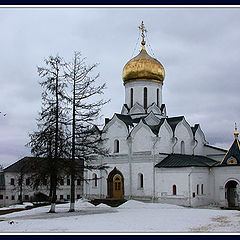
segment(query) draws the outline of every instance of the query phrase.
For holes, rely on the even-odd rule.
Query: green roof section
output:
[[[120,114],[116,114],[117,118],[118,118],[122,121],[128,126],[131,125],[129,126],[133,126],[133,119],[130,117],[132,116]]]
[[[171,127],[174,133],[176,127],[178,123],[182,121],[184,118],[184,116],[180,116],[176,117],[166,118],[168,123]]]
[[[155,167],[160,168],[167,168],[186,167],[210,167],[214,166],[218,164],[218,161],[211,159],[205,156],[197,155],[192,155],[174,154],[170,154],[160,162],[159,163],[155,165]]]
[[[233,142],[231,146],[227,152],[220,165],[220,166],[225,165],[240,165],[240,145],[239,140],[237,137]]]

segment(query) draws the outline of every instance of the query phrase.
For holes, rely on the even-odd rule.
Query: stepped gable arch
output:
[[[173,131],[167,120],[168,119],[164,119],[163,123],[160,127],[159,130],[159,135],[161,138],[162,134],[160,133],[162,133],[164,128],[166,128],[172,138],[173,136]]]
[[[129,133],[129,129],[126,124],[127,123],[125,123],[120,119],[119,118],[116,113],[115,113],[108,123],[104,126],[103,131],[105,134],[109,128],[117,122],[123,126],[126,131],[127,135]]]
[[[157,125],[160,123],[160,119],[151,111],[144,119],[147,125],[154,125],[152,126]]]
[[[191,127],[192,129],[193,135],[195,138],[197,134],[198,135],[199,135],[202,140],[203,145],[204,144],[208,143],[207,142],[205,138],[205,136],[200,126],[200,124],[195,124],[194,127]],[[193,130],[194,129],[195,127],[195,130]]]
[[[130,109],[129,113],[130,115],[135,114],[145,114],[145,110],[139,103],[135,103],[133,107]]]
[[[175,130],[175,135],[176,133],[181,126],[181,125],[185,127],[186,128],[190,138],[191,139],[193,140],[193,133],[191,127],[184,117],[183,118],[183,119],[177,123]]]
[[[148,107],[147,112],[148,113],[153,112],[155,114],[161,115],[161,111],[159,107],[157,106],[155,102],[150,106]]]
[[[143,128],[147,130],[148,132],[149,130],[150,135],[154,137],[155,135],[152,131],[150,127],[146,124],[144,123],[142,119],[141,119],[138,124],[134,127],[130,133],[130,135],[133,139],[134,138],[138,131]]]

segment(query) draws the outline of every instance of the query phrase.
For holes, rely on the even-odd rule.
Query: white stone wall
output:
[[[194,147],[193,145],[194,151],[194,155],[205,155],[204,146],[204,142],[205,140],[203,135],[201,131],[201,130],[198,129],[195,134],[195,139],[197,142],[198,143],[194,142]]]
[[[158,153],[172,153],[173,140],[172,139],[172,131],[169,125],[166,125],[168,124],[164,122],[162,126],[160,128],[159,133],[159,137],[160,137],[156,144],[156,148],[155,152]]]
[[[189,154],[189,155],[193,154],[193,136],[192,131],[190,127],[186,122],[187,121],[183,120],[177,125],[175,131],[175,135],[177,138],[177,142],[175,146],[174,147],[174,153],[181,153],[181,144],[182,140],[184,142],[184,146],[185,150],[183,154]]]
[[[212,168],[212,172],[214,184],[213,194],[214,198],[214,201],[219,205],[223,207],[227,207],[228,205],[227,200],[225,197],[225,186],[227,182],[233,180],[237,182],[238,184],[238,190],[237,190],[239,197],[240,195],[240,166],[228,166],[224,167],[216,167]],[[239,207],[240,205],[240,198],[239,200]]]
[[[149,107],[154,101],[157,105],[157,88],[159,88],[159,107],[161,106],[162,102],[162,84],[157,82],[140,80],[139,81],[129,82],[128,81],[125,85],[125,104],[127,104],[130,109],[130,89],[133,88],[133,106],[135,103],[139,103],[142,106],[144,106],[143,101],[143,92],[144,87],[147,87],[147,97],[148,95],[147,102]]]
[[[162,168],[156,169],[156,196],[158,201],[168,203],[186,206],[190,206],[194,207],[208,204],[213,201],[209,195],[210,191],[209,186],[209,175],[208,168],[193,168],[189,167],[187,168]],[[173,196],[173,185],[176,185],[177,190],[177,194]],[[196,187],[199,183],[199,194],[196,193]],[[201,183],[204,187],[203,195],[201,192]],[[195,197],[193,197],[193,193],[195,193]]]
[[[152,153],[153,143],[153,137],[155,136],[149,127],[141,122],[140,121],[139,126],[136,126],[134,130],[133,130],[131,134],[132,138],[132,151],[133,153],[138,152],[151,151]]]
[[[125,124],[125,123],[120,120],[115,116],[114,117],[106,126],[105,125],[104,132],[106,129],[106,133],[104,134],[103,135],[103,139],[106,139],[105,144],[105,148],[108,149],[110,154],[127,154],[128,152],[128,147],[126,139],[127,139],[128,134],[128,130]],[[119,153],[114,153],[114,140],[117,140],[115,139],[119,140]]]

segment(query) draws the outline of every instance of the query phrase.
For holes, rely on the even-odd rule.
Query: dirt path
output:
[[[199,227],[190,229],[190,232],[223,232],[223,228],[224,230],[224,232],[240,232],[240,214],[233,214],[233,218],[231,216],[231,219],[235,219],[231,221],[229,216],[219,216],[212,218],[211,219],[212,223],[206,224],[208,225],[203,225]]]

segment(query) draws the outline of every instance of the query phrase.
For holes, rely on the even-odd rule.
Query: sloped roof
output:
[[[223,165],[240,165],[240,144],[238,138],[236,138],[233,142],[231,146],[227,152],[225,156],[220,165],[220,166]],[[230,158],[234,160],[232,164],[227,160],[230,160]],[[236,159],[236,164],[235,162]]]
[[[175,131],[177,124],[183,120],[184,118],[184,116],[173,117],[165,118],[161,118],[159,124],[155,125],[148,125],[145,120],[145,118],[148,116],[143,117],[135,118],[134,119],[129,115],[118,114],[116,113],[117,118],[124,122],[127,126],[135,126],[132,124],[137,123],[139,123],[142,119],[144,123],[149,126],[153,133],[156,135],[158,134],[159,130],[165,119],[166,119],[168,123],[172,129],[173,133]],[[196,131],[199,126],[199,124],[195,124],[194,127],[191,127],[194,135]]]
[[[157,125],[148,125],[144,119],[143,121],[144,123],[149,126],[152,131],[155,135],[158,135],[159,131],[159,130],[165,119],[166,118],[161,118],[159,124]]]
[[[194,137],[195,135],[195,134],[199,126],[199,124],[195,124],[194,127],[191,127]]]
[[[170,154],[160,162],[159,163],[155,165],[155,167],[162,168],[167,168],[186,167],[193,167],[191,166],[198,167],[211,167],[217,164],[218,163],[217,161],[204,156],[198,155],[194,156],[194,155],[173,154]]]
[[[133,120],[130,115],[116,114],[117,118],[118,118],[122,121],[128,126],[128,125],[133,126]]]
[[[43,165],[48,163],[47,158],[33,157],[25,157],[16,162],[4,169],[4,172],[19,172],[23,171],[24,172],[31,172],[31,170],[35,165],[36,167],[35,163],[37,162],[37,164],[41,164]],[[64,159],[60,159],[58,162],[59,167],[64,167],[65,165],[65,161],[60,161]],[[78,166],[83,165],[83,161],[75,159],[78,164]]]
[[[167,118],[166,117],[167,121],[171,127],[174,133],[176,127],[178,123],[182,121],[184,118],[184,116],[180,116],[176,117]]]

